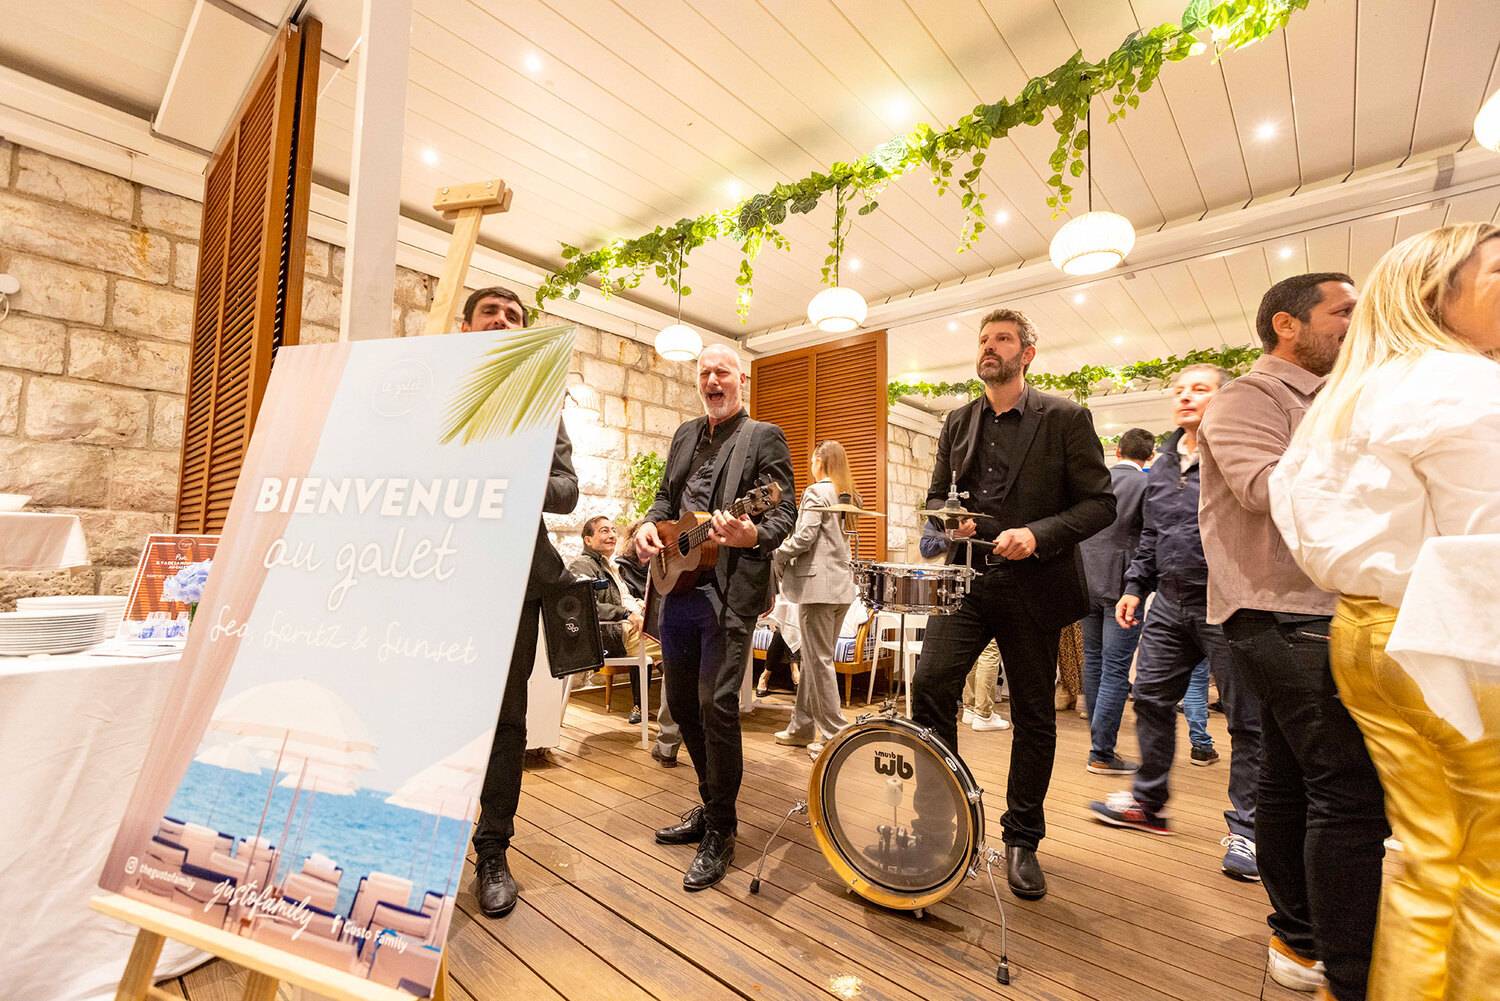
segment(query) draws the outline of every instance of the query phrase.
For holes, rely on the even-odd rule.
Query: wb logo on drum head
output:
[[[889,751],[875,751],[874,766],[877,773],[890,776],[898,776],[902,779],[911,779],[914,773],[914,768],[900,753]]]

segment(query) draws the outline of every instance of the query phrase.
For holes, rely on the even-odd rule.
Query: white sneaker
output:
[[[974,710],[970,707],[963,707],[961,723],[965,725],[972,724],[976,717]]]
[[[1314,962],[1296,953],[1274,933],[1270,939],[1268,949],[1268,972],[1273,980],[1282,986],[1295,991],[1311,993],[1326,985],[1326,971],[1323,961]]]
[[[971,724],[973,730],[978,731],[1004,730],[1009,728],[1010,723],[998,714],[993,712],[987,716],[975,716]]]
[[[792,746],[806,746],[813,742],[813,737],[802,737],[795,734],[788,730],[784,730],[775,733],[774,738],[777,744]]]
[[[809,756],[812,760],[816,761],[819,757],[825,745],[824,741],[818,740],[807,745]]]

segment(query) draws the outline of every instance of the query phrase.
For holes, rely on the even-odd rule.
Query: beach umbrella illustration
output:
[[[342,796],[354,795],[360,788],[356,769],[309,760],[304,766],[284,774],[276,785],[281,788],[296,789],[300,780],[308,796],[303,809],[303,816],[292,852],[282,854],[290,870],[301,851],[301,844],[312,814],[318,794]],[[283,844],[287,836],[287,830],[283,830]]]
[[[420,886],[425,886],[438,826],[443,817],[456,819],[466,826],[470,819],[481,790],[494,732],[490,729],[456,751],[412,776],[384,801],[388,804],[432,815],[433,820]],[[455,850],[455,861],[451,864],[445,897],[452,886],[454,870],[462,848],[461,842]],[[412,872],[416,868],[414,854]]]
[[[232,743],[212,745],[202,750],[194,759],[198,762],[223,769],[205,824],[210,824],[230,771],[258,775],[262,769],[255,751],[240,740]]]
[[[213,713],[209,728],[224,733],[274,742],[277,746],[275,767],[255,836],[259,842],[278,773],[288,769],[284,763],[295,762],[299,778],[288,813],[287,828],[301,791],[302,781],[313,761],[356,767],[371,767],[377,746],[359,715],[332,690],[303,678],[262,684],[247,689],[219,703]],[[252,864],[247,860],[246,877]]]

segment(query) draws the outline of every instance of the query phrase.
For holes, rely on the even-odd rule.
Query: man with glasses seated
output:
[[[612,657],[638,657],[644,641],[648,659],[660,664],[661,652],[657,642],[643,635],[643,602],[633,596],[625,586],[613,561],[619,538],[609,516],[597,515],[586,520],[582,530],[583,551],[567,567],[573,574],[605,582],[603,587],[596,587],[594,594],[606,655]],[[632,697],[631,724],[640,724],[642,702],[638,672],[631,670],[630,675]]]

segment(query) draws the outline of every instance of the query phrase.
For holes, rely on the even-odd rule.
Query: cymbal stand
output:
[[[997,862],[1003,863],[1003,858],[998,851],[986,845],[981,845],[980,854],[975,863],[975,871],[980,863],[984,865],[1001,918],[1002,940],[1001,956],[996,973],[997,982],[1003,985],[1009,985],[1011,977],[1008,960],[1006,916],[993,872],[993,865]]]
[[[761,877],[771,845],[780,834],[786,823],[795,815],[806,815],[808,811],[808,802],[799,799],[788,812],[766,843],[755,875],[750,884],[750,890],[752,894],[758,894],[760,889]]]

